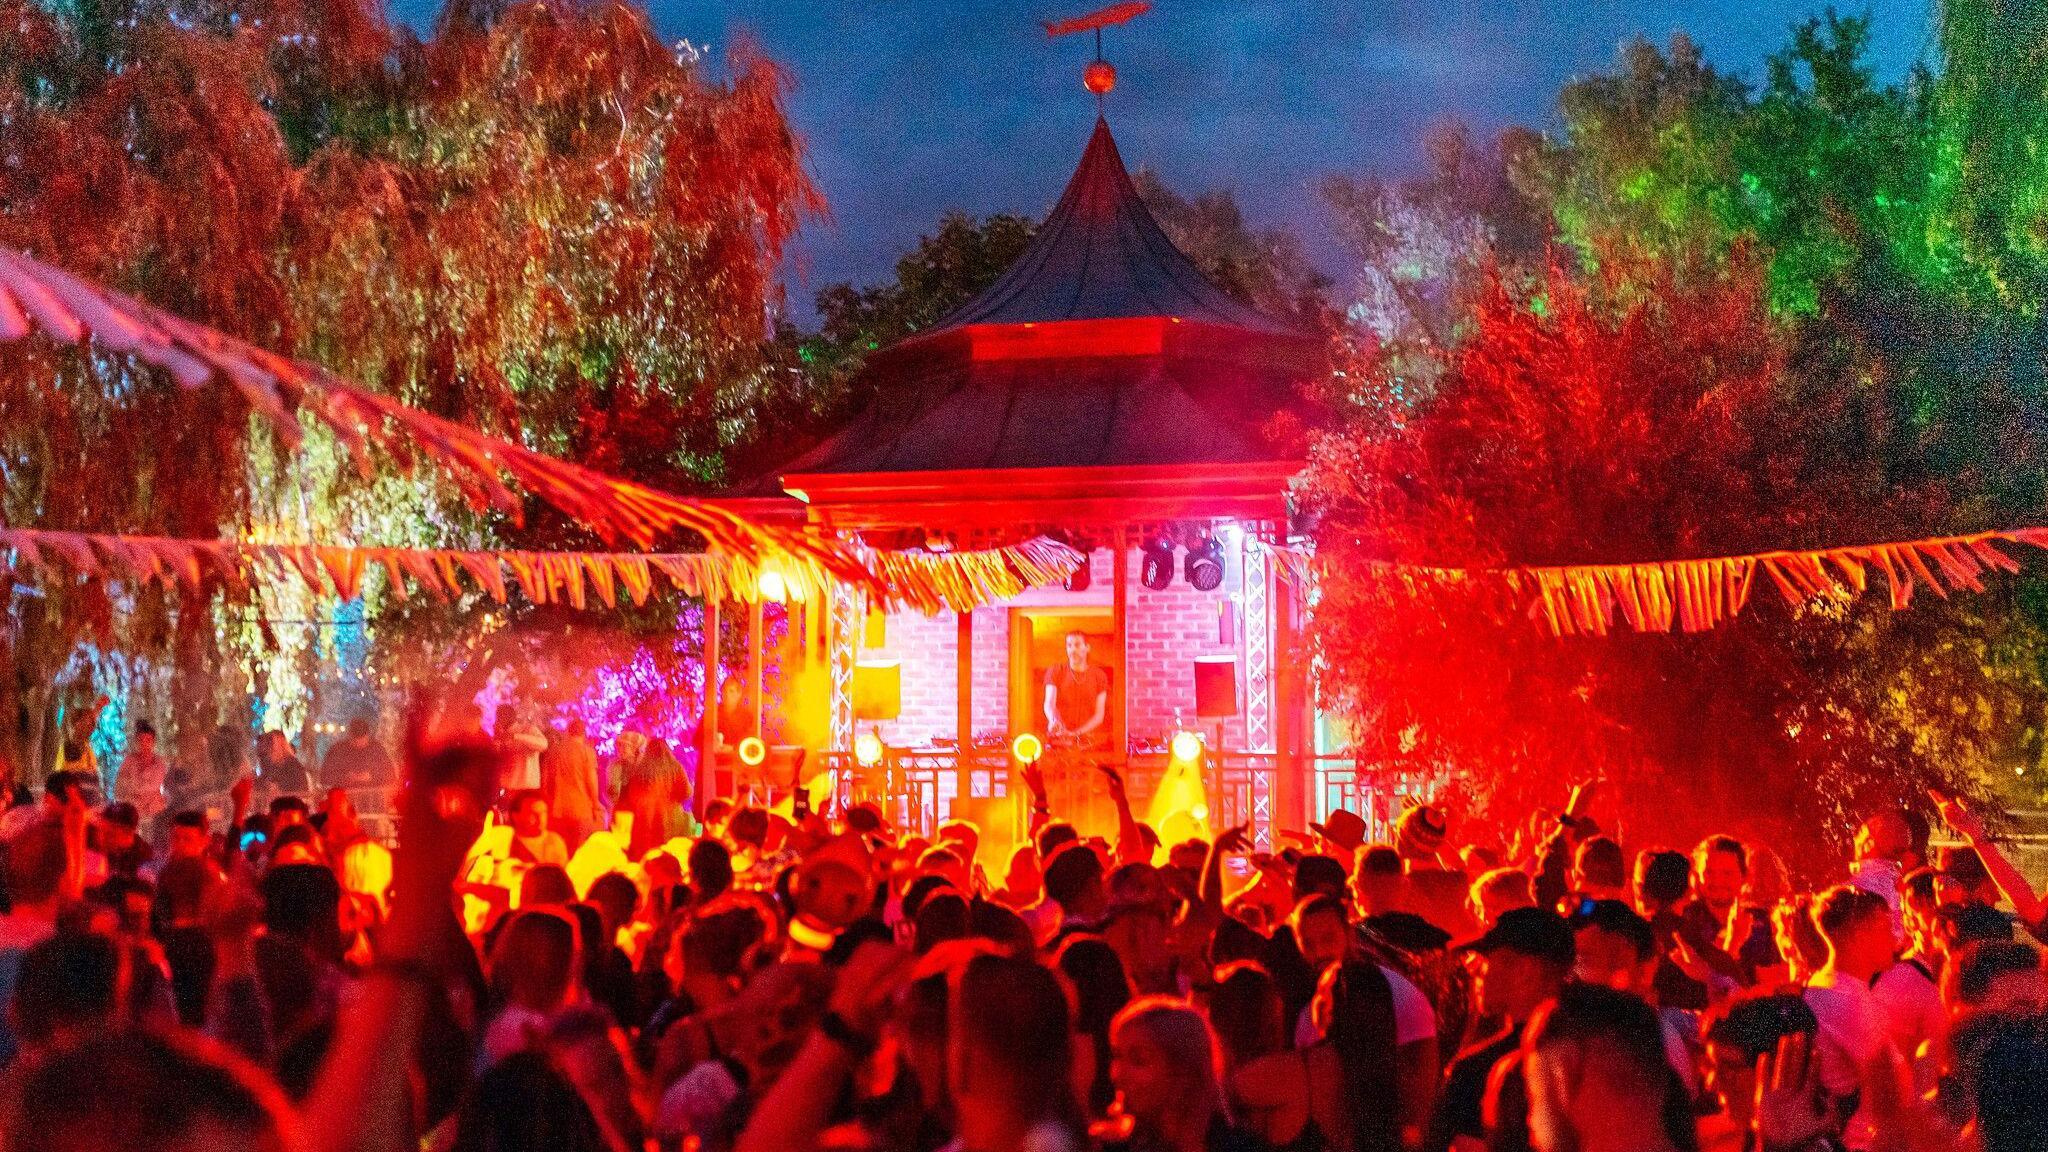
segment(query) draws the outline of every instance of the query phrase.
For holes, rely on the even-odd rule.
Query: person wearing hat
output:
[[[1348,874],[1357,853],[1366,841],[1367,827],[1362,817],[1346,809],[1339,808],[1332,811],[1325,822],[1309,824],[1311,829],[1319,839],[1316,850],[1343,863]]]
[[[1444,868],[1441,857],[1448,837],[1448,818],[1433,805],[1419,804],[1404,812],[1395,826],[1394,847],[1402,859],[1406,873],[1409,909],[1456,938],[1471,936],[1479,928],[1468,907],[1469,880],[1463,872]]]
[[[1524,1027],[1541,1006],[1554,999],[1572,971],[1576,957],[1575,939],[1569,923],[1554,910],[1530,907],[1505,911],[1491,929],[1459,950],[1477,956],[1475,994],[1483,1018],[1500,1024],[1495,1032],[1465,1048],[1446,1070],[1423,1145],[1426,1152],[1485,1148],[1486,1132],[1482,1116],[1484,1098],[1494,1066],[1517,1050]]]

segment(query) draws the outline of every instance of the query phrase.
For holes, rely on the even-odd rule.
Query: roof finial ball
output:
[[[1083,74],[1083,86],[1100,100],[1114,88],[1117,76],[1115,67],[1102,57],[1102,30],[1107,27],[1123,24],[1148,11],[1152,5],[1146,0],[1126,0],[1085,15],[1060,21],[1048,22],[1045,26],[1049,36],[1055,38],[1076,33],[1093,32],[1096,40],[1096,58],[1088,64]]]
[[[1117,76],[1115,67],[1105,60],[1097,59],[1088,64],[1083,75],[1083,84],[1088,91],[1099,97],[1106,95],[1114,88]]]

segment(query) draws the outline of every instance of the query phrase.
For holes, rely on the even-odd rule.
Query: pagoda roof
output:
[[[1172,242],[1140,198],[1105,119],[1098,117],[1090,140],[1065,191],[1024,252],[996,282],[914,339],[924,339],[969,325],[1038,323],[1113,318],[1167,317],[1283,336],[1301,333],[1217,288]]]
[[[838,486],[813,481],[894,475],[914,487],[917,474],[977,472],[1015,477],[1033,469],[1079,469],[1092,476],[1126,469],[1268,465],[1300,456],[1268,445],[1266,425],[1325,363],[1321,341],[1217,288],[1171,241],[1137,194],[1106,123],[1099,118],[1083,157],[1060,200],[1018,260],[992,285],[932,327],[870,356],[861,374],[878,399],[827,439],[779,469],[784,487],[817,495]]]

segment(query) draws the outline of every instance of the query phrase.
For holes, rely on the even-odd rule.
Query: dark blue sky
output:
[[[1109,34],[1108,55],[1121,71],[1109,114],[1128,163],[1150,166],[1183,194],[1228,187],[1256,220],[1292,226],[1313,244],[1328,238],[1313,187],[1329,171],[1403,172],[1414,165],[1422,133],[1434,121],[1455,116],[1487,130],[1511,123],[1550,126],[1557,90],[1572,75],[1606,67],[1623,41],[1638,33],[1659,41],[1684,28],[1719,66],[1755,78],[1793,21],[1824,11],[1825,0],[1380,0],[1156,0],[1153,12]],[[874,281],[947,209],[1044,213],[1084,146],[1094,108],[1078,77],[1093,48],[1081,36],[1048,42],[1038,20],[1084,12],[1107,0],[646,0],[662,33],[723,52],[738,35],[749,35],[792,73],[791,115],[808,143],[814,176],[831,202],[832,219],[809,227],[789,284],[793,306],[805,315],[814,290],[835,280]],[[1873,60],[1886,77],[1898,77],[1929,48],[1929,0],[1872,0]],[[435,0],[399,0],[400,16],[423,23]]]

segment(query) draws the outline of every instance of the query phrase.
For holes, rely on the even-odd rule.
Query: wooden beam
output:
[[[1128,753],[1128,656],[1127,617],[1129,582],[1129,546],[1128,533],[1120,528],[1114,535],[1112,622],[1116,666],[1113,678],[1111,742],[1111,762],[1121,764]]]
[[[1311,817],[1313,787],[1311,761],[1304,758],[1305,678],[1301,675],[1297,653],[1296,590],[1292,580],[1276,568],[1272,592],[1273,634],[1273,715],[1277,756],[1273,798],[1273,830],[1305,830]],[[1271,842],[1276,846],[1281,842],[1275,833]]]
[[[965,801],[971,794],[971,775],[972,761],[969,754],[973,745],[973,612],[956,612],[956,726],[959,754],[956,758],[956,804]]]
[[[747,680],[751,695],[752,734],[757,737],[763,737],[764,683],[765,605],[758,599],[749,604],[747,646]]]
[[[707,596],[704,601],[703,616],[703,709],[699,735],[699,766],[698,779],[693,798],[696,813],[700,819],[717,786],[717,769],[720,660],[720,603],[715,599]]]
[[[956,728],[960,749],[965,750],[972,744],[973,701],[973,629],[971,612],[958,612],[956,616]]]

